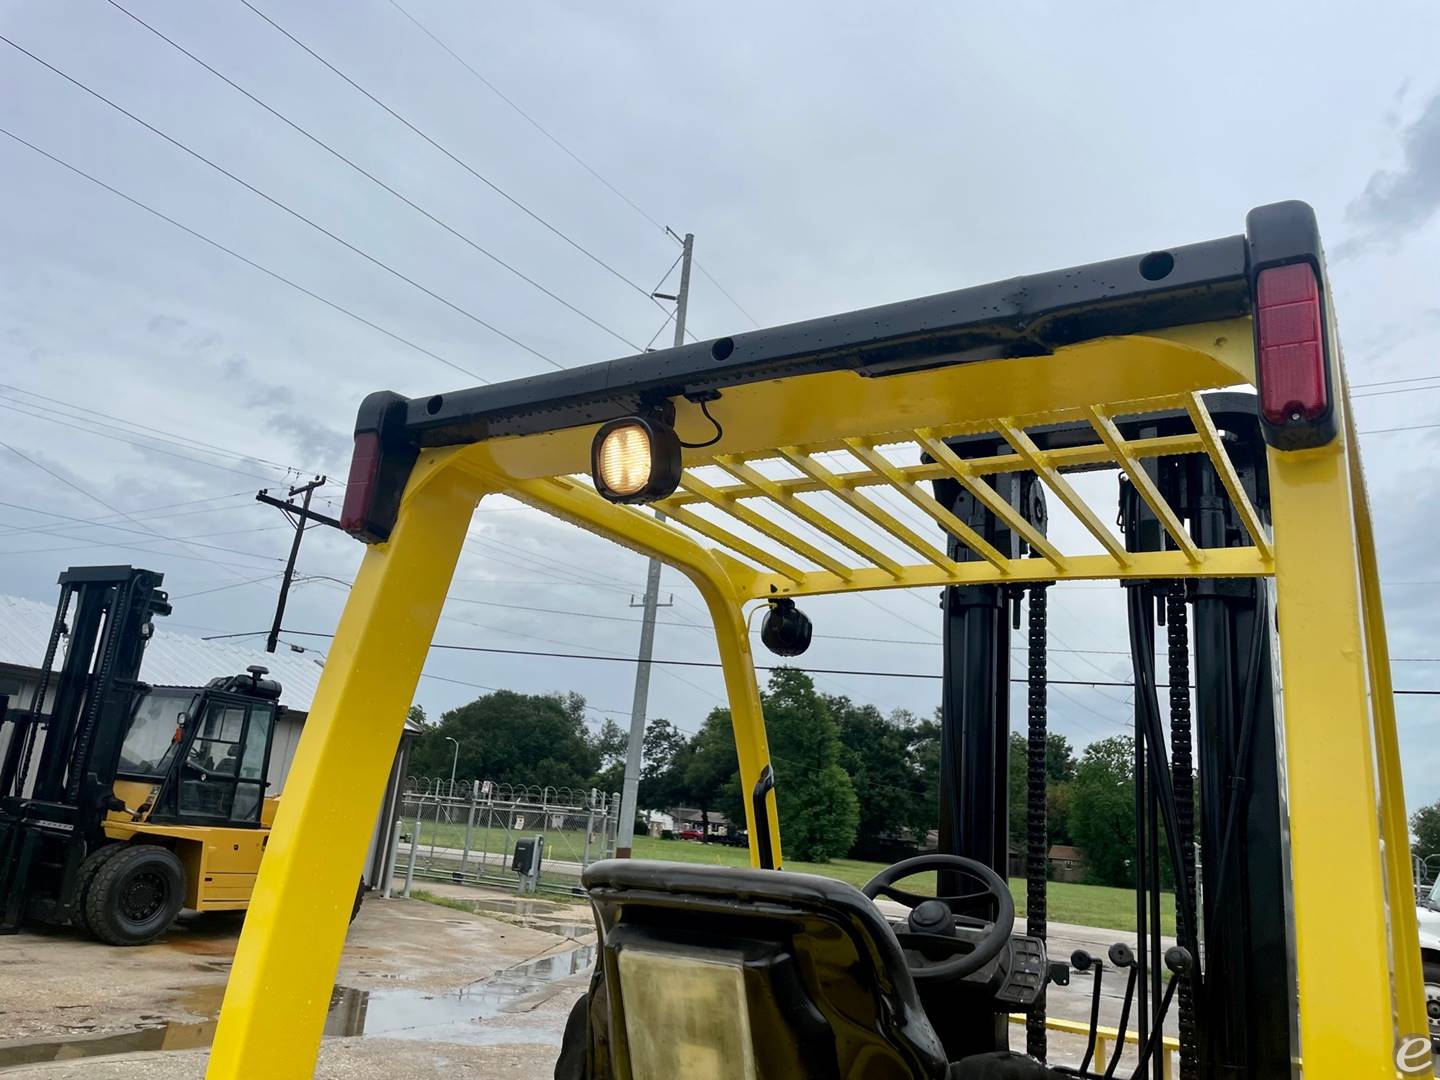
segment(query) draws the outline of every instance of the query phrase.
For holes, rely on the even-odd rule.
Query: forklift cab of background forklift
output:
[[[1045,938],[1046,589],[1054,582],[1113,581],[1124,590],[1134,676],[1137,947],[1110,954],[1128,973],[1140,1042],[1158,1043],[1172,998],[1178,1003],[1182,1076],[1331,1080],[1432,1075],[1410,1050],[1427,1032],[1415,916],[1413,890],[1385,632],[1371,522],[1317,225],[1309,206],[1288,202],[1252,210],[1242,234],[425,398],[373,393],[360,408],[342,525],[367,547],[299,746],[233,967],[209,1066],[210,1080],[311,1076],[343,942],[348,880],[361,862],[401,721],[410,705],[478,501],[501,495],[675,567],[693,582],[711,615],[733,725],[753,871],[603,863],[590,873],[605,962],[586,1006],[583,1076],[636,1080],[855,1075],[975,1078],[1091,1075],[1089,1065],[1048,1065],[1042,987],[1025,986],[1026,1055],[1008,1055],[1003,997]],[[1026,596],[1030,639],[1026,934],[1010,933],[1003,910],[940,910],[919,902],[897,928],[853,889],[784,873],[774,765],[770,757],[746,614],[819,594],[941,587],[945,621],[940,828],[941,853],[1006,872],[1010,604]],[[1155,626],[1163,612],[1169,641],[1170,732],[1157,699]],[[963,962],[998,944],[1011,963],[994,987]],[[1161,956],[1161,904],[1174,903],[1185,954]],[[925,1000],[936,969],[968,1003],[948,1009]],[[1097,469],[1122,475],[1116,536],[1114,490],[1075,477]],[[1141,1071],[1158,1080],[1168,1063],[1152,1052]],[[1175,896],[1162,893],[1162,861],[1171,865]]]

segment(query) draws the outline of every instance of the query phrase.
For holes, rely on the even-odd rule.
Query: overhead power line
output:
[[[757,329],[761,327],[761,323],[742,306],[728,290],[708,271],[704,265],[697,260],[695,264],[700,271],[742,315],[746,317]]]
[[[440,650],[632,664],[638,663],[636,657],[601,655],[435,643],[430,648]],[[936,673],[800,667],[808,674],[910,679],[937,681],[943,679],[943,675]],[[1097,687],[1104,686],[1132,689],[1134,684],[1120,681],[1046,679],[1047,685]],[[680,667],[722,669],[724,665],[716,661],[669,659],[651,659],[651,664]],[[1440,690],[1397,689],[1392,692],[1399,695],[1440,696]],[[330,639],[336,635],[328,633],[287,630],[286,634]],[[799,665],[755,665],[756,671],[771,671],[797,667]],[[213,636],[217,638],[256,636],[264,631]],[[1029,682],[1027,678],[1011,677],[1010,682],[1023,684]],[[1157,688],[1167,688],[1168,684],[1156,683]]]
[[[107,0],[111,5],[142,27],[328,153],[473,249],[580,317],[638,352],[640,348],[621,333],[590,315],[420,205],[367,170],[301,125],[297,123],[126,8],[116,0]]]
[[[564,367],[545,354],[502,330],[468,309],[434,291],[385,262],[346,240],[290,206],[240,177],[82,82],[1,34],[0,40],[185,153],[235,182],[272,205],[376,266],[461,315],[556,368]],[[451,364],[472,377],[479,377],[473,372]]]
[[[8,443],[0,442],[0,445],[31,465],[61,483],[115,514],[124,518],[139,526],[147,534],[162,542],[179,543],[193,548],[215,546],[199,544],[159,533],[131,514],[116,507],[102,498]],[[66,538],[63,534],[51,533]],[[122,548],[127,545],[114,545]]]
[[[0,397],[0,408],[12,412],[135,447],[153,453],[205,466],[234,475],[247,477],[265,483],[273,483],[275,478],[171,450],[132,438],[125,437],[130,432],[100,422],[58,412],[43,406],[24,407],[28,402],[17,403],[17,399]]]
[[[1359,430],[1358,435],[1374,435],[1388,433],[1402,432],[1440,428],[1440,423],[1426,423],[1424,424],[1416,424],[1404,425],[1381,429]]]
[[[135,429],[135,433],[145,437],[182,446],[186,445],[244,462],[253,462],[272,467],[287,473],[299,472],[298,467],[266,459],[255,455],[221,446],[168,430],[163,435],[155,433],[154,417],[147,417],[146,423],[140,423],[73,403],[67,400],[55,398],[15,385],[0,383],[0,390],[20,394],[47,402],[53,405],[99,417]]]
[[[214,507],[204,510],[185,509],[163,514],[155,512],[179,507],[188,508],[210,502],[252,496],[250,490],[142,508],[134,509],[131,513],[145,516],[150,519],[174,516],[190,516],[196,514],[232,511],[237,507]],[[73,519],[77,524],[89,526],[102,526],[116,520],[126,520],[118,515],[111,514],[99,518]],[[0,528],[0,536],[26,533],[36,531],[33,526]],[[54,516],[52,512],[16,503],[5,503],[0,505]]]
[[[0,133],[60,166],[202,242],[228,255],[246,265],[369,328],[409,348],[483,383],[490,380],[403,336],[366,318],[352,310],[243,255],[231,248],[165,214],[159,210],[118,189],[8,130],[0,126]]]
[[[270,17],[248,0],[239,0],[242,4],[283,36],[413,133],[533,220],[619,280],[648,298],[648,293],[638,284],[503,189],[437,141]]]
[[[587,162],[557,138],[504,92],[442,40],[425,24],[395,0],[389,0],[392,6],[402,13],[405,17],[508,106],[598,181],[654,227],[663,230],[664,226],[616,187]]]
[[[188,536],[176,536],[114,525],[104,527],[130,535],[136,535],[170,543],[184,544],[188,548],[212,550],[268,562],[284,562],[277,558],[260,553],[247,551],[223,545],[201,542],[200,537],[241,535],[247,532],[271,531],[271,527],[236,532],[232,530]],[[9,556],[112,546],[120,547],[135,546],[121,543],[114,538],[97,539],[93,537],[73,535],[62,530],[68,526],[57,524],[30,529],[30,532],[76,542],[73,546],[61,547],[51,546],[4,550],[0,555]],[[68,516],[46,511],[36,511],[62,519]],[[235,566],[231,569],[258,569],[253,566]],[[19,504],[3,503],[7,506],[16,506]],[[35,510],[29,506],[22,509]]]
[[[1427,382],[1440,379],[1440,375],[1419,376],[1349,384],[1349,389],[1354,390],[1389,386],[1408,383]]]

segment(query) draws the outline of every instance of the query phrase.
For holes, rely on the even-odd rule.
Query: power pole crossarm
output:
[[[267,636],[266,651],[273,654],[276,650],[281,626],[300,546],[308,520],[319,519],[338,527],[338,523],[321,515],[316,514],[309,509],[314,491],[326,483],[326,476],[318,476],[309,483],[291,489],[289,493],[291,500],[297,495],[303,495],[301,505],[297,507],[290,501],[283,502],[268,495],[266,491],[257,492],[257,501],[277,506],[293,517],[295,531],[283,576],[272,626]]]
[[[648,695],[662,564],[656,559],[651,559],[648,566],[641,635],[632,710],[628,751],[621,796],[620,819],[617,825],[617,858],[631,857],[638,796],[638,784],[642,767]],[[683,237],[680,283],[676,298],[675,326],[673,344],[679,348],[684,342],[694,240],[693,234],[688,233]],[[657,519],[664,521],[664,513],[656,512]]]

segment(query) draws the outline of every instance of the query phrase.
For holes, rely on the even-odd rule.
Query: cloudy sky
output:
[[[1434,290],[1440,196],[1440,10],[1433,5],[1094,4],[914,5],[478,5],[442,0],[217,0],[202,4],[139,0],[0,4],[0,408],[0,592],[53,603],[55,574],[69,564],[127,562],[163,570],[177,608],[167,626],[196,636],[266,629],[291,531],[278,512],[253,502],[254,490],[321,473],[344,476],[356,403],[379,387],[415,396],[629,354],[654,336],[666,315],[645,297],[678,254],[660,224],[698,237],[690,327],[702,338],[1239,232],[1250,206],[1303,197],[1321,216],[1352,383],[1365,385],[1357,402],[1396,657],[1440,657],[1440,577],[1427,560],[1439,531],[1440,301]],[[478,512],[437,641],[606,654],[634,650],[641,560],[503,502]],[[935,592],[815,601],[814,667],[938,670]],[[633,670],[617,664],[434,651],[417,698],[433,715],[487,687],[581,691],[600,718],[627,715]],[[1056,591],[1051,609],[1054,678],[1126,678],[1123,626],[1114,592],[1091,586]],[[323,528],[307,536],[286,627],[332,631],[362,549]],[[1068,687],[1053,697],[1053,723],[1079,745],[1129,725],[1125,689]],[[1435,697],[1399,701],[1410,802],[1440,798]],[[721,699],[716,671],[657,668],[650,710],[690,730]],[[697,595],[668,572],[657,657],[713,659]],[[823,690],[928,714],[939,700],[935,681],[823,676]],[[1397,686],[1440,689],[1440,663],[1399,662]],[[324,638],[286,636],[323,654]],[[338,510],[333,483],[317,505]]]

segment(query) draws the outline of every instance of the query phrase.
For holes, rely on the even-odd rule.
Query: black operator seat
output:
[[[582,877],[602,932],[601,953],[586,1005],[588,1033],[569,1029],[558,1075],[610,1080],[835,1078],[859,1076],[899,1080],[948,1077],[944,1048],[924,1013],[900,947],[881,914],[858,890],[841,882],[805,874],[636,860],[607,860],[589,866]],[[564,1073],[567,1058],[576,1066],[581,1041],[587,1044],[583,1066]]]

